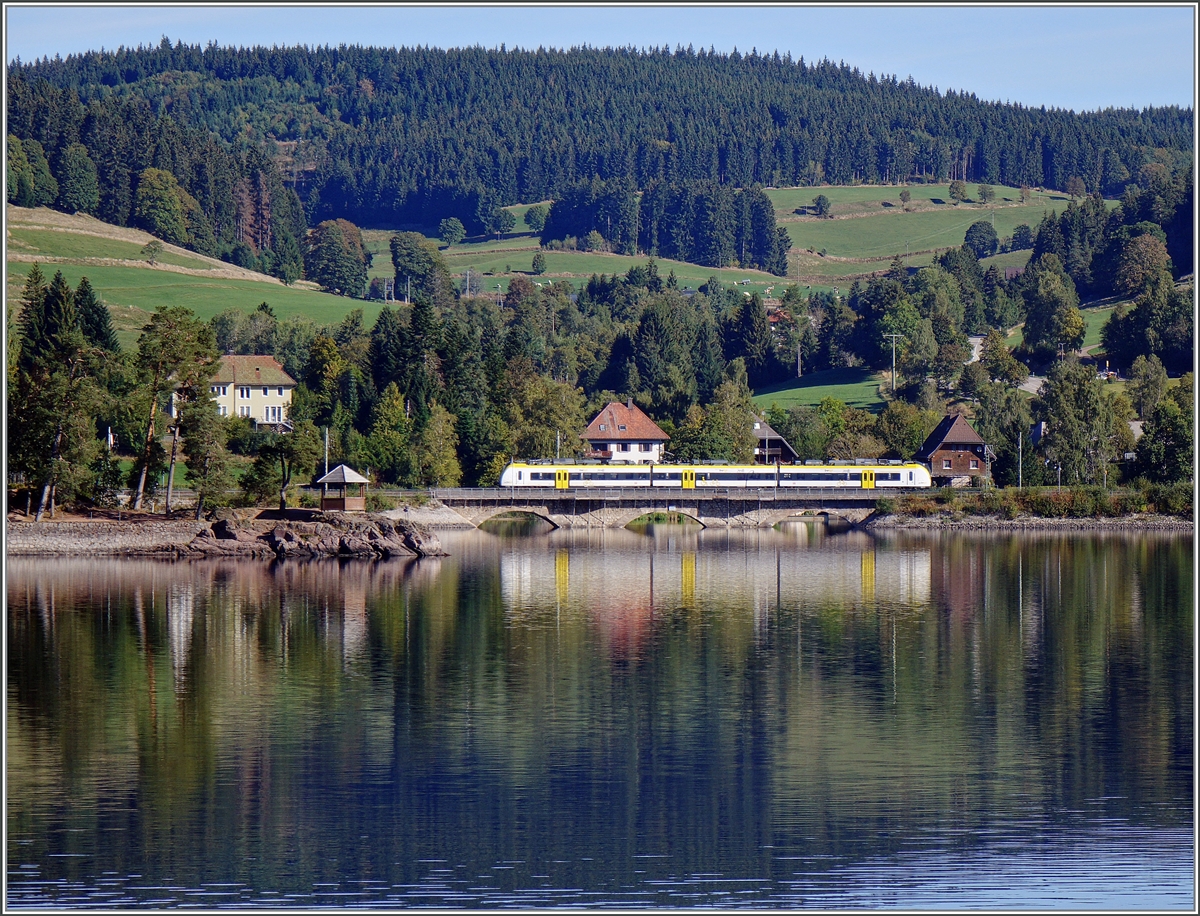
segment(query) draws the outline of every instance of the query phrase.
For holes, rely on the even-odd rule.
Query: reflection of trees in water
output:
[[[1112,816],[1171,821],[1191,773],[1191,539],[928,535],[803,539],[777,532],[648,538],[627,532],[558,532],[520,543],[465,533],[442,561],[260,564],[10,560],[8,581],[10,825],[41,824],[64,798],[78,811],[123,793],[134,800],[142,821],[136,841],[172,846],[172,835],[200,836],[209,880],[240,873],[249,854],[268,875],[325,836],[345,845],[338,863],[304,853],[300,884],[367,867],[392,875],[400,863],[471,844],[482,868],[502,858],[536,861],[582,845],[612,860],[636,851],[672,850],[671,868],[715,862],[763,875],[779,867],[764,845],[832,855],[885,852],[920,830],[981,829],[998,818],[1081,809],[1098,797]],[[179,881],[203,864],[177,850]],[[130,825],[113,822],[117,835],[133,842]]]

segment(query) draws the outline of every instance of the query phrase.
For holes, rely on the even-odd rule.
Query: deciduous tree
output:
[[[173,306],[157,311],[142,329],[136,359],[141,388],[140,398],[145,410],[145,435],[137,465],[137,480],[132,498],[132,508],[140,510],[156,443],[156,422],[160,401],[175,385],[175,379],[189,377],[211,366],[216,357],[214,336],[209,325],[197,319],[191,310],[181,306]]]
[[[448,247],[460,242],[466,237],[466,231],[461,221],[456,217],[450,217],[441,221],[439,225],[439,236]]]

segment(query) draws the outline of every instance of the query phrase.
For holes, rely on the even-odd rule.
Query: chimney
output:
[[[627,403],[627,409],[632,410],[633,406],[633,404],[632,397],[629,397]]]

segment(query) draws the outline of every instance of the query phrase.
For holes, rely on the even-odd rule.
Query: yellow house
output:
[[[210,383],[210,395],[216,403],[219,415],[246,417],[255,421],[256,427],[268,426],[280,431],[291,430],[291,424],[288,417],[296,382],[273,357],[256,355],[248,356],[227,355],[222,357],[218,369]]]

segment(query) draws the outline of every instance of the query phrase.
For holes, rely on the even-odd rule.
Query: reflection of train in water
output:
[[[519,488],[630,488],[643,487],[693,489],[716,488],[837,488],[841,489],[910,488],[928,488],[933,484],[928,466],[912,462],[858,461],[824,464],[782,465],[738,465],[702,464],[680,465],[595,464],[545,461],[547,462],[513,462],[501,473],[500,486]]]

